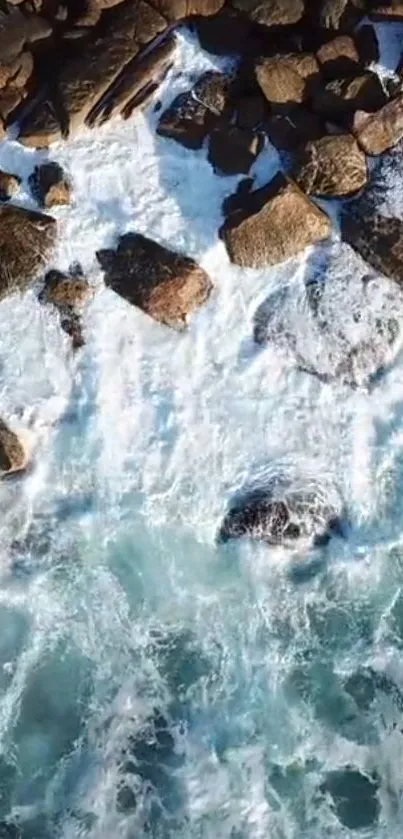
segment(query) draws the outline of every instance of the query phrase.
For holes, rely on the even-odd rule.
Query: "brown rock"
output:
[[[219,12],[224,4],[225,0],[155,0],[154,5],[158,10],[170,23],[174,23],[192,16],[207,16],[214,15]]]
[[[352,28],[363,15],[365,10],[365,0],[319,0],[319,11],[314,5],[314,21],[319,23],[320,26],[326,29],[346,31]]]
[[[80,309],[85,305],[91,296],[91,288],[88,281],[83,275],[80,266],[73,266],[69,273],[64,273],[54,269],[48,272],[45,277],[45,285],[40,295],[40,302],[45,303],[52,304],[60,310],[69,309]]]
[[[294,152],[298,147],[311,140],[319,139],[324,134],[324,125],[317,114],[313,113],[303,106],[296,106],[284,114],[272,114],[266,122],[266,130],[269,138],[273,145],[278,149],[290,152]]]
[[[13,197],[18,190],[20,186],[21,180],[17,175],[11,174],[0,170],[0,201],[6,201]]]
[[[37,148],[46,148],[53,142],[60,140],[62,136],[62,132],[60,124],[56,116],[52,105],[47,101],[44,102],[40,101],[32,107],[27,115],[23,117],[19,126],[19,134],[18,139],[20,143],[27,146]]]
[[[403,93],[387,104],[377,112],[372,114],[361,111],[357,112],[354,118],[353,130],[358,142],[365,152],[370,155],[376,155],[381,154],[398,143],[403,137]]]
[[[199,78],[192,91],[194,97],[217,116],[220,116],[229,110],[230,106],[231,79],[222,73],[214,71],[208,71]]]
[[[260,59],[256,66],[256,75],[257,81],[267,100],[274,106],[279,106],[300,104],[308,100],[317,86],[320,77],[318,64],[314,55],[309,53],[282,55]]]
[[[249,129],[242,129],[232,125],[221,125],[212,132],[209,144],[208,159],[215,171],[223,175],[247,174],[263,147],[263,137]]]
[[[345,35],[341,35],[322,45],[316,54],[318,62],[323,73],[327,79],[335,79],[352,75],[356,75],[360,70],[360,60],[356,46],[352,37]]]
[[[365,154],[359,148],[354,138],[349,134],[342,134],[323,137],[319,140],[308,143],[300,153],[294,169],[293,175],[301,188],[308,194],[325,197],[346,197],[356,194],[367,182],[367,171]]]
[[[403,220],[393,217],[385,217],[375,213],[366,217],[356,216],[352,213],[346,212],[341,219],[341,231],[343,240],[349,243],[374,270],[399,283],[403,284]]]
[[[52,217],[8,205],[0,207],[0,299],[5,297],[17,291],[24,291],[39,272],[49,256],[54,244],[57,230],[55,221]]]
[[[402,0],[388,0],[388,3],[382,3],[370,2],[368,12],[369,16],[374,20],[381,21],[403,21],[403,4]]]
[[[48,21],[38,15],[34,14],[24,15],[19,9],[14,8],[9,15],[0,12],[0,60],[2,64],[7,64],[22,53],[25,45],[49,38],[52,31],[52,26]]]
[[[35,167],[34,171],[29,177],[28,181],[32,194],[41,207],[49,208],[53,206],[69,204],[71,199],[71,186],[62,169],[56,162],[48,162]]]
[[[215,125],[216,118],[212,112],[194,98],[191,92],[186,92],[176,97],[169,108],[161,115],[156,131],[160,136],[170,138],[175,140],[187,148],[196,150],[201,148],[205,138]]]
[[[367,72],[352,79],[341,79],[330,82],[322,89],[318,91],[314,97],[312,106],[319,115],[328,120],[337,120],[351,117],[357,110],[376,111],[384,106],[387,98],[380,81],[374,73]]]
[[[226,245],[231,261],[243,267],[261,268],[279,263],[295,256],[307,247],[327,238],[332,230],[329,218],[311,202],[297,186],[282,174],[278,174],[268,185],[248,195],[243,210],[231,214],[224,224],[221,233]]]
[[[129,233],[120,237],[117,249],[97,252],[97,258],[105,274],[105,283],[129,302],[141,309],[154,319],[176,329],[183,329],[186,325],[188,315],[196,308],[206,301],[212,289],[212,283],[204,271],[191,259],[174,252],[139,234]]]
[[[0,471],[3,475],[23,470],[26,467],[27,459],[25,451],[17,435],[8,428],[4,421],[0,419]]]
[[[270,27],[288,25],[297,23],[302,19],[305,10],[304,5],[304,0],[267,0],[263,3],[259,0],[232,0],[232,5],[239,10],[243,12],[255,23]]]

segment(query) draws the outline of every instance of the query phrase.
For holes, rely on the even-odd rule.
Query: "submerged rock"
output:
[[[350,830],[359,830],[374,824],[378,819],[380,808],[379,800],[377,796],[379,782],[377,778],[368,776],[349,765],[340,770],[329,772],[324,783],[321,788],[323,792],[327,792],[332,796],[335,812],[340,822]]]
[[[16,434],[10,430],[6,424],[0,418],[0,475],[9,474],[15,472],[21,471],[26,467],[27,459],[24,448]]]
[[[50,254],[55,241],[57,229],[55,219],[50,216],[7,205],[9,206],[0,206],[0,299],[17,291],[24,291],[37,275]]]
[[[282,545],[291,546],[307,540],[317,546],[326,544],[333,534],[343,535],[343,506],[338,493],[308,475],[290,475],[285,472],[274,470],[273,474],[259,486],[241,492],[231,505],[221,525],[218,536],[218,542],[226,542],[231,539],[246,537],[272,545]]]
[[[28,180],[28,182],[33,196],[37,201],[41,207],[50,208],[56,205],[64,205],[70,203],[71,195],[71,186],[60,165],[55,162],[47,162],[36,167]]]
[[[118,294],[156,320],[175,329],[183,329],[186,325],[188,315],[207,300],[212,290],[212,282],[200,266],[192,259],[170,250],[140,234],[130,232],[120,237],[117,250],[102,250],[97,253],[97,258],[105,274],[105,283]]]

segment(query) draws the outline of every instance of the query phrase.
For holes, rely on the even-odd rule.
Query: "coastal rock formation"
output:
[[[398,143],[403,137],[403,94],[401,94],[374,113],[366,113],[365,110],[359,110],[355,115],[353,125],[353,130],[358,142],[367,155],[378,155],[383,153]]]
[[[295,179],[299,185],[307,194],[326,197],[349,197],[364,187],[367,181],[367,169],[365,156],[358,146],[353,136],[349,134],[324,136],[319,140],[308,143],[300,152],[297,158],[293,173]]]
[[[294,53],[296,54],[283,55],[279,54],[273,57],[263,58],[258,61],[256,67],[256,75],[257,81],[265,97],[273,107],[289,105],[301,104],[307,101],[318,86],[320,79],[320,75],[318,63],[314,55],[309,53]]]
[[[105,274],[106,285],[132,304],[138,307],[157,321],[179,330],[185,327],[190,313],[206,301],[212,289],[212,284],[206,273],[191,259],[168,249],[140,234],[130,232],[120,237],[116,250],[102,250],[97,253],[97,258]]]
[[[26,466],[27,460],[25,450],[18,437],[13,431],[11,431],[4,421],[0,419],[0,477],[15,472],[22,471]]]
[[[290,180],[279,173],[269,184],[247,195],[242,208],[228,216],[221,230],[231,261],[243,267],[262,267],[279,263],[297,255],[306,247],[327,238],[330,234],[331,226],[329,218],[311,202],[301,190]]]
[[[38,274],[43,265],[49,257],[55,242],[57,228],[55,220],[50,216],[8,205],[0,207],[0,299],[17,291],[24,291]]]
[[[0,201],[7,201],[15,195],[18,191],[20,187],[21,179],[17,175],[1,171],[0,170]]]
[[[60,165],[55,162],[47,162],[35,167],[34,171],[30,176],[28,180],[31,191],[34,197],[42,208],[51,208],[52,206],[69,204],[71,197],[71,186]]]
[[[188,149],[197,150],[201,148],[205,139],[216,123],[216,118],[212,111],[194,97],[191,91],[178,95],[160,118],[157,128],[157,135],[175,140]]]
[[[232,5],[237,9],[244,13],[255,23],[263,25],[268,27],[289,25],[297,23],[302,19],[305,9],[305,0],[268,0],[264,3],[259,0],[232,0]]]

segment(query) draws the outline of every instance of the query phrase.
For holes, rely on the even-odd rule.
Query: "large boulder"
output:
[[[262,188],[247,195],[242,209],[229,215],[222,228],[221,233],[227,248],[231,261],[243,267],[263,267],[276,264],[295,256],[307,247],[327,238],[331,231],[331,224],[328,216],[315,206],[293,182],[279,173],[271,182]]]
[[[207,300],[212,290],[212,283],[207,275],[194,260],[172,251],[138,233],[129,233],[120,237],[117,250],[102,250],[97,253],[97,258],[105,274],[105,284],[129,302],[141,309],[154,319],[175,329],[184,329],[189,314]]]
[[[299,546],[303,543],[318,546],[326,544],[333,534],[343,535],[343,503],[337,490],[325,482],[320,482],[316,476],[300,474],[294,469],[288,469],[276,466],[261,478],[257,478],[253,486],[242,489],[232,501],[219,529],[218,541],[223,542],[244,537],[271,545]]]
[[[0,476],[23,470],[26,467],[27,459],[25,450],[18,437],[13,431],[11,431],[4,421],[0,419]]]
[[[298,23],[302,19],[305,9],[305,4],[304,0],[267,0],[263,3],[259,0],[232,0],[232,5],[237,9],[244,13],[255,23],[270,27],[284,26]]]
[[[47,215],[7,205],[0,207],[0,299],[16,291],[24,291],[39,272],[48,258],[54,245],[57,231],[55,219]]]
[[[398,143],[403,137],[403,94],[401,94],[394,99],[386,104],[379,110],[375,113],[368,113],[364,111],[358,111],[355,115],[353,125],[353,131],[360,145],[367,154],[372,155],[378,155],[383,153]]]
[[[330,82],[324,87],[318,90],[313,99],[313,108],[322,118],[332,121],[345,120],[352,117],[358,109],[373,112],[377,111],[384,106],[387,100],[387,96],[377,75],[369,71],[358,76],[334,80]]]
[[[309,143],[300,151],[292,174],[300,186],[307,194],[325,197],[348,197],[358,192],[367,183],[367,170],[365,154],[361,151],[352,135],[348,134],[326,136]]]
[[[296,54],[280,55],[259,59],[256,65],[256,75],[257,81],[265,97],[272,106],[283,107],[302,103],[307,101],[317,88],[320,78],[319,67],[315,56],[310,53],[294,53]]]

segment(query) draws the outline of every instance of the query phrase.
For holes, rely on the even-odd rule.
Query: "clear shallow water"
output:
[[[1,483],[0,692],[0,817],[19,824],[23,839],[145,837],[188,839],[313,839],[359,835],[340,823],[322,786],[326,773],[350,765],[380,778],[380,819],[361,833],[373,839],[401,837],[403,820],[402,711],[399,694],[377,683],[368,706],[346,684],[363,666],[385,675],[403,692],[403,528],[403,362],[400,355],[371,391],[335,383],[325,384],[301,372],[276,344],[257,349],[252,341],[254,317],[261,303],[286,286],[300,290],[312,267],[312,254],[270,271],[242,271],[230,265],[218,236],[222,200],[238,180],[215,177],[203,151],[195,154],[154,136],[157,116],[151,112],[52,149],[52,156],[68,169],[74,183],[74,204],[57,211],[61,234],[54,264],[62,269],[78,259],[97,290],[85,316],[87,346],[74,358],[53,312],[39,305],[34,291],[0,305],[0,380],[2,413],[20,431],[32,453],[33,469],[23,480]],[[257,471],[276,461],[315,471],[340,491],[348,508],[350,528],[347,540],[334,539],[306,575],[296,573],[308,559],[248,543],[217,547],[214,539],[229,500]],[[134,228],[197,258],[215,282],[215,292],[182,336],[149,321],[103,286],[94,252]],[[187,37],[179,40],[177,68],[168,81],[170,99],[213,63]],[[40,156],[9,141],[0,146],[0,167],[28,176]],[[264,183],[279,165],[276,152],[268,147],[257,164],[257,180]],[[395,171],[385,174],[393,182],[387,205],[400,212],[401,191]],[[31,205],[24,183],[20,202]]]

